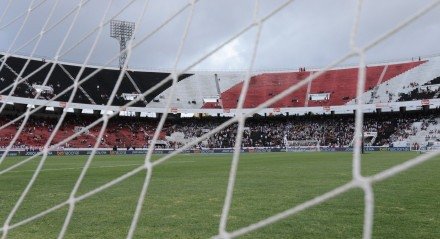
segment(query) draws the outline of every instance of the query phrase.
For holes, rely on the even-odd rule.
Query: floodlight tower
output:
[[[127,42],[130,40],[133,34],[135,27],[135,23],[133,22],[124,21],[116,20],[111,20],[110,25],[110,37],[117,39],[119,43],[120,47],[120,52],[122,52],[119,58],[119,65],[121,69],[124,65],[125,61],[127,57],[127,52],[125,51]]]

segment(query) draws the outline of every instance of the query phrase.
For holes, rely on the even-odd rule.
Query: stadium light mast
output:
[[[135,23],[133,22],[124,21],[116,20],[111,20],[110,25],[110,37],[117,39],[119,43],[120,47],[120,52],[124,51],[126,48],[127,42],[132,38],[135,27]],[[122,52],[119,58],[119,65],[121,69],[124,65],[125,61],[127,57],[127,52]]]

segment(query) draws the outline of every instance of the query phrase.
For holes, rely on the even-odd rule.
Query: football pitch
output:
[[[224,202],[232,154],[214,155],[194,154],[190,155],[180,155],[154,168],[152,179],[134,238],[209,238],[217,234],[221,211]],[[233,200],[227,227],[229,232],[264,219],[329,191],[350,181],[352,176],[352,153],[277,153],[241,154]],[[435,158],[382,182],[374,184],[375,203],[374,213],[373,238],[440,238],[440,158]],[[364,192],[359,189],[353,189],[324,203],[244,236],[241,238],[362,238],[364,204]],[[118,184],[86,199],[77,204],[65,238],[126,238],[145,175],[141,172]],[[67,200],[85,162],[87,156],[51,156],[13,219],[12,224],[19,222]],[[77,197],[130,171],[143,163],[143,156],[96,156],[79,189]],[[0,226],[4,222],[32,176],[38,163],[37,159],[0,176]],[[47,215],[8,232],[8,238],[57,238],[69,207],[65,206]],[[362,175],[372,175],[417,156],[415,152],[376,152],[363,155],[362,164]],[[0,166],[0,171],[25,158],[9,157]]]

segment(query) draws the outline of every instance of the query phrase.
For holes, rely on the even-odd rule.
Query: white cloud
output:
[[[238,38],[230,43],[226,45],[221,49],[208,58],[197,68],[202,69],[208,69],[210,68],[230,70],[239,70],[246,69],[249,64],[245,60],[245,48]]]

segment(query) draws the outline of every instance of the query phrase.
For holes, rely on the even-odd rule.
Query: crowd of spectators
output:
[[[429,87],[428,87],[421,89],[422,88],[417,88],[408,93],[400,93],[398,101],[410,101],[415,100],[432,99],[439,92],[439,88],[436,88],[432,89]]]
[[[320,146],[336,147],[351,146],[354,134],[354,115],[309,115],[307,116],[274,116],[268,117],[258,116],[247,119],[242,138],[242,147],[284,147],[286,141],[300,141],[319,142]],[[99,147],[138,148],[144,148],[148,147],[152,139],[158,123],[157,119],[133,117],[115,117],[110,120],[101,138],[98,137],[102,124],[97,125],[87,130],[70,141],[62,145],[62,147],[92,147],[99,140]],[[389,145],[393,142],[404,140],[417,132],[412,123],[421,121],[421,130],[426,129],[427,125],[432,124],[439,115],[435,112],[419,113],[386,113],[365,115],[363,132],[378,132],[374,142],[365,142],[370,145],[377,146]],[[173,118],[166,121],[158,139],[163,143],[159,147],[166,147],[177,148],[182,146],[187,142],[199,137],[212,130],[227,120],[227,118],[215,117],[204,117],[202,118]],[[48,140],[58,121],[58,118],[31,117],[24,126],[22,132],[14,144],[14,148],[25,148],[42,147]],[[238,124],[235,123],[219,131],[194,147],[207,148],[227,148],[234,147]],[[51,144],[57,143],[84,128],[97,119],[96,116],[70,116],[66,117]],[[0,148],[8,146],[23,121],[21,120],[0,131]],[[1,116],[0,123],[3,125],[10,121],[12,117]],[[169,136],[176,134],[180,135],[179,141]]]
[[[414,88],[413,90],[407,93],[400,93],[397,101],[407,101],[416,100],[431,99],[438,95],[440,91],[440,87],[438,86],[440,83],[440,77],[438,77],[426,83],[421,86],[416,82],[411,82],[408,87],[409,88]],[[407,87],[403,87],[404,89]]]
[[[353,115],[337,116],[339,115],[325,116],[313,115],[315,116],[308,116],[274,117],[270,118],[264,117],[256,117],[247,119],[242,140],[242,147],[284,147],[284,139],[291,141],[318,141],[321,146],[337,147],[348,146],[352,144],[354,133],[354,119]],[[374,142],[367,142],[373,146],[391,145],[392,142],[406,139],[409,135],[413,135],[416,131],[412,129],[412,124],[419,121],[426,122],[434,117],[439,116],[435,113],[424,114],[418,113],[408,113],[404,114],[398,113],[386,114],[374,114],[365,116],[363,132],[377,132],[377,136]],[[200,137],[206,132],[210,131],[222,123],[221,119],[204,119],[200,120],[180,120],[167,129],[167,135],[177,132],[182,132],[189,139]],[[217,148],[232,147],[235,145],[235,138],[237,130],[237,123],[222,130],[200,144],[201,147]]]
[[[153,121],[122,117],[117,117],[110,120],[102,137],[98,139],[102,123],[88,129],[85,128],[97,119],[95,116],[77,115],[70,115],[63,120],[63,122],[57,131],[51,145],[56,144],[66,138],[82,130],[84,131],[68,142],[62,144],[61,147],[88,148],[93,147],[96,141],[100,140],[100,147],[111,147],[116,146],[121,148],[146,147],[157,124],[156,120]],[[58,117],[30,117],[22,129],[20,135],[14,143],[12,148],[23,148],[27,149],[34,148],[40,148],[44,146],[58,122]],[[22,119],[0,130],[0,148],[4,148],[8,146],[17,131],[18,131],[24,119]],[[0,125],[5,125],[14,118],[11,116],[0,116]]]

